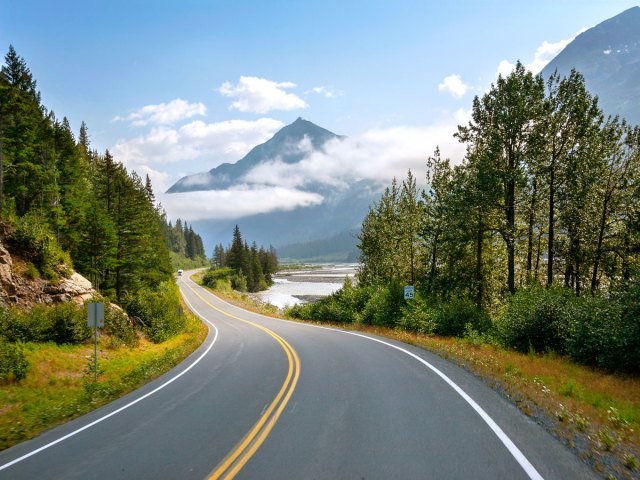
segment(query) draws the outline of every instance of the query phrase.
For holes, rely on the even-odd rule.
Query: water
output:
[[[307,269],[292,271],[285,271],[279,272],[273,277],[274,283],[267,291],[255,293],[260,300],[267,302],[279,308],[316,300],[329,295],[341,288],[346,277],[353,278],[358,264],[322,264],[313,266]]]

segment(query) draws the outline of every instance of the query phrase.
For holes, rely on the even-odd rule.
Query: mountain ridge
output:
[[[308,147],[318,151],[328,140],[345,138],[302,118],[298,117],[294,122],[284,127],[277,132],[267,141],[254,147],[243,157],[235,163],[224,163],[217,166],[208,171],[187,176],[180,179],[168,189],[166,193],[176,193],[192,191],[203,191],[227,188],[239,180],[253,168],[270,160],[280,159],[284,163],[297,163],[305,157],[308,151],[300,148],[300,143],[307,137],[311,143]]]
[[[580,34],[559,53],[541,72],[546,79],[557,70],[560,75],[567,76],[573,67],[584,76],[586,85],[590,92],[598,96],[601,108],[608,114],[619,115],[633,124],[640,124],[640,7],[634,6],[602,22]]]

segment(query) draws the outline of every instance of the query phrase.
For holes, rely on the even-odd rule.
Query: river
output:
[[[358,264],[316,264],[297,270],[283,270],[273,276],[274,283],[268,290],[254,294],[262,301],[269,303],[279,308],[316,300],[329,295],[341,288],[347,276],[353,279]]]

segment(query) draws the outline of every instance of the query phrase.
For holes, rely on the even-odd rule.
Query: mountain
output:
[[[320,194],[324,201],[319,205],[297,208],[291,211],[278,211],[229,220],[202,220],[191,223],[201,235],[206,246],[206,251],[210,252],[215,244],[221,243],[225,246],[230,240],[234,225],[238,225],[245,239],[264,245],[272,245],[277,248],[290,246],[282,251],[289,259],[331,259],[335,261],[353,260],[357,255],[356,240],[353,232],[359,231],[363,219],[372,203],[378,200],[383,186],[370,180],[352,180],[347,188],[331,186],[317,182],[310,182],[305,187],[306,191]],[[255,147],[244,157],[233,164],[225,163],[209,171],[184,177],[174,184],[166,193],[175,193],[210,190],[223,190],[246,182],[245,175],[257,166],[277,159],[288,164],[298,163],[314,151],[321,150],[327,141],[345,138],[299,117],[295,122],[282,128],[268,141]]]
[[[546,79],[556,70],[562,75],[567,75],[573,67],[584,75],[587,87],[591,93],[598,95],[601,108],[608,114],[617,115],[627,119],[631,124],[640,124],[640,7],[633,7],[593,27],[579,35],[556,56],[541,72]]]
[[[169,193],[174,193],[192,191],[203,191],[227,188],[238,182],[253,168],[262,163],[279,158],[282,162],[291,164],[299,162],[308,154],[308,150],[296,148],[306,137],[310,143],[309,148],[313,150],[319,150],[328,140],[344,138],[299,117],[296,121],[280,130],[268,141],[255,147],[246,155],[235,163],[225,163],[206,172],[183,177],[166,191]]]

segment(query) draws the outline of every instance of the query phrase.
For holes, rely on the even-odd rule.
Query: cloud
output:
[[[141,171],[155,171],[154,165],[189,161],[190,172],[208,170],[224,162],[240,160],[252,147],[271,138],[275,132],[285,125],[280,121],[269,118],[261,118],[254,121],[237,120],[209,123],[194,121],[178,128],[170,128],[165,126],[155,127],[145,134],[129,139],[119,140],[112,150],[115,158],[123,163],[129,170]],[[161,184],[163,190],[171,185]],[[154,190],[159,191],[158,186],[154,185]]]
[[[444,78],[442,82],[438,86],[438,90],[442,92],[446,92],[452,95],[453,97],[458,99],[465,95],[465,93],[471,88],[463,82],[459,74],[453,74]]]
[[[249,112],[261,114],[265,114],[273,110],[282,110],[287,111],[307,108],[308,104],[298,96],[292,93],[288,93],[284,90],[296,87],[296,84],[289,82],[277,82],[262,78],[250,76],[241,76],[239,82],[234,86],[229,82],[224,82],[218,90],[223,96],[231,98],[237,98],[229,108],[245,112]]]
[[[251,215],[276,211],[288,211],[301,207],[307,207],[321,204],[324,200],[321,195],[292,188],[249,185],[244,184],[225,190],[190,192],[167,194],[162,194],[158,197],[170,218],[180,218],[190,221],[209,219],[235,219]]]
[[[342,96],[345,93],[340,90],[335,89],[331,87],[323,86],[319,86],[311,89],[310,93],[311,92],[324,96],[325,98],[332,99]],[[305,92],[308,93],[310,92]]]
[[[304,188],[312,183],[319,183],[344,189],[355,180],[371,180],[387,184],[393,177],[404,178],[409,168],[419,177],[424,172],[427,156],[433,153],[436,146],[440,146],[443,156],[449,156],[453,163],[459,163],[464,155],[464,147],[453,136],[458,123],[463,123],[468,116],[465,112],[459,111],[450,123],[438,125],[419,127],[402,126],[385,129],[373,129],[358,135],[341,139],[333,139],[326,143],[321,151],[314,151],[299,163],[291,164],[283,162],[277,158],[256,167],[246,174],[244,179],[247,183],[290,188]]]
[[[170,125],[197,115],[202,116],[206,114],[206,106],[202,103],[190,103],[178,98],[167,103],[163,103],[154,105],[147,105],[124,117],[117,116],[112,119],[112,122],[119,121],[129,121],[134,126],[145,126],[150,124],[163,125]]]
[[[525,68],[535,74],[540,73],[545,66],[579,35],[587,30],[587,28],[583,27],[573,36],[571,38],[552,43],[545,40],[536,50],[533,60],[529,63],[525,65]],[[515,67],[515,64],[513,64],[507,60],[502,60],[499,64],[496,72],[496,76],[502,75],[504,77],[511,73]]]

